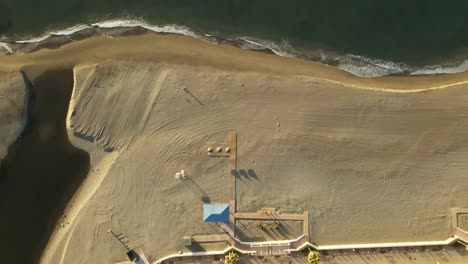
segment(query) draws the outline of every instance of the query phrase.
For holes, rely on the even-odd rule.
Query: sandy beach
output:
[[[312,241],[320,245],[381,242],[444,240],[450,235],[450,207],[468,207],[467,180],[468,136],[468,73],[427,76],[389,76],[374,78],[361,78],[329,66],[221,45],[212,44],[185,36],[149,34],[138,36],[116,38],[96,37],[79,41],[51,50],[45,49],[29,54],[0,57],[0,71],[6,73],[23,72],[31,80],[52,69],[74,69],[74,86],[66,122],[70,142],[89,153],[91,166],[88,175],[63,213],[41,259],[41,263],[53,264],[84,263],[115,263],[126,259],[122,246],[107,233],[108,228],[122,233],[132,246],[144,252],[150,262],[176,252],[180,238],[186,235],[213,234],[214,226],[202,222],[202,199],[205,195],[213,202],[224,202],[229,198],[226,191],[229,169],[227,159],[207,157],[207,142],[227,142],[229,132],[238,131],[238,168],[252,173],[241,175],[236,187],[238,211],[255,212],[263,207],[273,207],[289,213],[310,212],[310,233]],[[188,186],[174,179],[174,173],[184,168],[193,182]]]

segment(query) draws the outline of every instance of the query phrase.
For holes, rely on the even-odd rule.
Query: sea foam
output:
[[[442,74],[446,74],[463,72],[467,70],[468,70],[468,59],[457,64],[447,65],[426,66],[420,69],[417,69],[411,72],[412,75],[423,75]]]
[[[411,72],[411,67],[407,65],[402,63],[398,63],[390,61],[386,61],[378,59],[373,59],[357,55],[348,54],[339,58],[337,67],[358,76],[365,77],[374,77],[393,74],[405,74]]]
[[[241,46],[241,48],[248,49],[257,50],[268,49],[272,51],[274,53],[279,56],[288,57],[294,58],[297,57],[295,53],[294,55],[293,49],[289,43],[285,41],[279,44],[277,44],[271,41],[262,40],[249,37],[241,37],[237,39],[245,42]]]
[[[189,28],[184,26],[174,25],[173,24],[160,26],[156,25],[152,25],[143,21],[139,20],[110,20],[91,24],[92,26],[104,29],[123,28],[130,28],[139,27],[147,29],[147,30],[159,33],[168,33],[184,35],[197,38],[200,38],[201,35],[195,33]]]

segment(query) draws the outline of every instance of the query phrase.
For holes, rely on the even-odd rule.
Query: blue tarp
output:
[[[204,204],[203,207],[203,221],[206,222],[221,222],[228,223],[229,221],[229,204]]]

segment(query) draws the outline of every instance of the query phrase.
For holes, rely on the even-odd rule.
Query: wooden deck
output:
[[[305,212],[302,214],[285,214],[275,210],[266,210],[262,209],[255,213],[236,213],[235,216],[236,219],[251,220],[263,220],[286,221],[302,221],[303,225],[302,231],[305,238],[309,240],[309,213]]]

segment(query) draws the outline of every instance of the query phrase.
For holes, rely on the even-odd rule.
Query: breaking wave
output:
[[[412,67],[407,64],[371,58],[350,54],[338,54],[320,49],[316,50],[302,50],[295,48],[287,41],[275,42],[247,36],[237,36],[229,38],[196,32],[186,26],[174,25],[152,25],[142,20],[136,20],[127,19],[123,20],[110,20],[88,24],[82,24],[61,30],[56,31],[52,31],[39,37],[23,40],[10,40],[6,38],[0,38],[0,55],[17,54],[21,54],[31,52],[45,47],[58,46],[77,40],[96,35],[115,36],[136,34],[142,32],[151,32],[183,35],[201,39],[213,43],[231,44],[241,48],[246,49],[271,52],[279,56],[302,59],[336,67],[355,75],[363,77],[373,77],[396,74],[409,75],[426,75],[456,73],[468,70],[468,59],[447,65],[434,65],[422,67]]]

